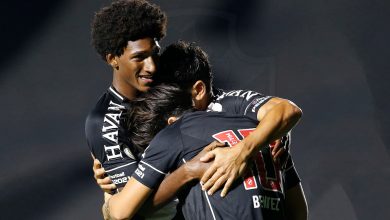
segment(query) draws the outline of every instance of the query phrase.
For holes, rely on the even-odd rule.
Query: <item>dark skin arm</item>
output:
[[[211,163],[200,162],[200,158],[208,152],[216,148],[225,146],[224,144],[214,141],[207,146],[196,156],[185,164],[180,167],[173,172],[165,178],[158,188],[154,194],[149,197],[149,198],[140,210],[140,213],[150,213],[150,211],[155,211],[174,199],[178,191],[188,183],[196,179],[200,179]],[[105,196],[106,200],[112,196],[108,193],[117,187],[113,184],[110,178],[105,176],[105,171],[100,162],[95,158],[93,168],[94,176],[100,188],[105,192]]]
[[[199,154],[167,176],[163,181],[153,196],[147,201],[146,206],[144,205],[141,211],[151,211],[150,209],[155,211],[174,199],[177,192],[181,190],[185,185],[195,180],[199,180],[212,163],[208,163],[200,162],[200,158],[210,151],[217,147],[221,147],[225,146],[224,144],[214,141],[204,148]]]
[[[121,192],[111,196],[111,195],[105,197],[105,203],[102,208],[104,219],[127,219],[132,217],[137,212],[142,215],[144,213],[150,214],[151,212],[156,211],[174,198],[177,192],[185,185],[193,180],[198,179],[203,175],[204,171],[208,168],[209,164],[200,162],[198,158],[202,157],[206,153],[215,148],[224,145],[218,142],[213,142],[204,149],[194,158],[183,165],[166,177],[154,194],[151,194],[153,190],[143,185],[133,178],[131,178]]]

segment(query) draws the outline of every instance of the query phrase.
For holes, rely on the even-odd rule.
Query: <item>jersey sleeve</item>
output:
[[[100,161],[107,174],[118,188],[124,187],[132,173],[134,172],[138,165],[137,158],[130,150],[129,145],[125,135],[122,128],[118,125],[104,133],[101,131],[106,127],[110,126],[108,122],[104,122],[105,119],[100,115],[93,112],[87,117],[85,125],[85,132],[88,146],[93,156]]]
[[[267,96],[260,93],[248,90],[232,90],[230,91],[224,92],[219,96],[217,97],[216,101],[209,106],[209,111],[223,111],[228,113],[247,116],[257,121],[257,113],[261,106],[263,106],[266,102],[272,98],[272,96]]]
[[[155,136],[155,138],[151,141],[150,145],[146,148],[138,167],[132,176],[138,181],[144,185],[152,189],[157,187],[161,182],[167,173],[176,168],[180,161],[182,149],[182,143],[181,136],[179,132],[170,132],[173,130],[163,130]]]
[[[301,182],[300,178],[292,160],[291,156],[290,156],[287,162],[287,166],[284,172],[284,185],[286,189],[289,189],[295,186],[299,183]]]

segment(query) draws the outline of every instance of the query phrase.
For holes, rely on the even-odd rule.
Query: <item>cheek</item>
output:
[[[133,77],[135,76],[138,71],[139,73],[139,68],[138,66],[131,63],[129,63],[120,67],[121,69],[122,74],[127,76],[128,77]]]

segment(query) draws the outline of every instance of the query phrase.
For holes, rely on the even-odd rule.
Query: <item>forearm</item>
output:
[[[254,131],[247,137],[242,141],[243,145],[241,154],[245,159],[249,158],[251,154],[252,155],[260,150],[260,148],[281,137],[293,128],[302,116],[302,111],[295,105],[287,100],[284,100],[273,106],[271,110],[267,111],[261,118],[260,122]]]
[[[143,211],[145,211],[145,208],[154,210],[160,208],[175,198],[176,195],[179,190],[188,183],[195,179],[187,169],[186,164],[184,164],[177,169],[166,177],[160,185],[155,193],[145,205],[149,207],[142,207]]]
[[[128,219],[133,217],[148,197],[152,190],[145,186],[141,184],[137,181],[131,178],[121,192],[114,195],[106,201],[105,205],[103,205],[103,212],[106,219],[113,219],[115,220]]]

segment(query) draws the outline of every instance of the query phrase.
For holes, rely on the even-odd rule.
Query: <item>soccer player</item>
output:
[[[126,133],[127,129],[122,113],[130,109],[129,101],[136,97],[139,93],[147,91],[151,86],[156,69],[156,62],[160,48],[158,41],[165,36],[167,19],[165,14],[155,5],[143,0],[119,0],[97,12],[92,23],[92,44],[102,59],[112,67],[113,73],[112,84],[99,100],[94,108],[89,114],[86,120],[85,127],[86,137],[92,156],[101,162],[109,177],[102,179],[98,179],[102,184],[112,180],[118,189],[124,186],[130,176],[137,167],[140,151],[132,145]],[[175,207],[173,206],[168,216],[174,215]],[[112,183],[105,191],[107,192],[114,187]]]
[[[131,131],[131,138],[134,144],[141,148],[146,148],[139,166],[123,190],[109,199],[104,206],[104,211],[106,219],[126,219],[134,214],[148,196],[159,184],[164,179],[165,175],[190,160],[209,143],[214,140],[227,143],[233,148],[241,140],[254,132],[258,124],[257,120],[224,112],[219,113],[199,111],[195,112],[191,100],[191,95],[174,86],[164,85],[159,85],[134,100],[130,116],[129,124]],[[245,178],[234,182],[232,189],[224,199],[217,195],[209,195],[201,189],[199,182],[194,182],[178,194],[180,202],[179,204],[185,219],[297,219],[290,215],[287,200],[291,199],[288,192],[300,182],[292,162],[291,158],[287,152],[281,156],[279,161],[273,162],[270,147],[263,147],[261,151],[254,155]]]
[[[106,191],[123,186],[136,168],[139,156],[143,149],[138,149],[132,145],[126,133],[127,128],[124,122],[123,112],[130,110],[129,101],[148,90],[153,82],[157,67],[156,63],[159,49],[158,40],[164,37],[166,28],[166,16],[158,7],[143,0],[133,0],[125,1],[114,1],[110,6],[101,9],[95,16],[92,26],[92,44],[105,62],[112,66],[113,72],[112,86],[108,90],[99,100],[94,108],[88,116],[86,122],[86,137],[92,154],[96,159],[94,165],[95,177],[99,185]],[[262,108],[263,116],[267,115],[270,119],[273,114],[278,116],[275,127],[263,134],[279,133],[271,137],[281,136],[278,134],[289,130],[297,121],[296,106],[285,100],[281,102],[273,102],[274,98],[269,101],[267,107]],[[222,154],[228,159],[222,163],[226,169],[236,171],[238,166],[242,172],[249,151],[253,153],[255,142],[247,141],[252,145],[247,148],[239,147],[235,149],[245,149],[244,154],[236,150],[224,152],[214,151],[212,156],[216,155],[216,162],[220,161],[218,155]],[[205,109],[210,99],[199,99],[197,92],[204,88],[202,83],[197,83],[193,95],[193,99],[198,109]],[[104,169],[97,169],[101,162],[110,177],[103,177]],[[217,181],[215,185],[223,185],[223,181]],[[239,161],[235,159],[237,155],[241,155]],[[223,178],[231,176],[229,171]],[[239,172],[233,172],[236,179]],[[115,184],[106,184],[112,180]],[[279,106],[274,108],[271,106]],[[273,112],[272,114],[266,112]]]

